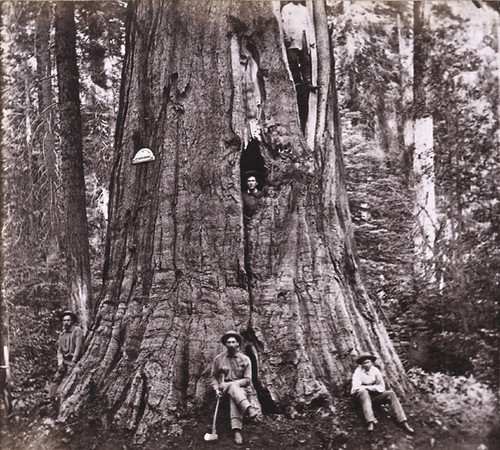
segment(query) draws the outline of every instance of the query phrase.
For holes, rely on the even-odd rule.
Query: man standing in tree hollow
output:
[[[246,174],[245,183],[245,188],[242,192],[243,208],[243,213],[246,220],[251,219],[256,213],[259,209],[262,196],[262,192],[258,188],[258,182],[256,176],[250,172]]]
[[[57,355],[58,365],[58,370],[49,391],[50,397],[54,397],[58,387],[65,375],[71,372],[79,358],[81,354],[83,346],[83,332],[80,326],[77,325],[77,315],[70,311],[64,311],[60,316],[62,322],[63,328],[59,338]]]
[[[312,80],[311,48],[315,48],[314,26],[306,6],[302,2],[294,0],[286,4],[281,10],[284,40],[287,56],[288,64],[296,89],[300,123],[302,132],[304,133],[307,120],[309,107],[308,105],[310,92],[318,91],[318,86],[313,85]]]
[[[294,0],[286,4],[281,10],[285,45],[290,69],[294,81],[296,85],[302,85],[311,90],[315,90],[318,88],[311,84],[311,60],[309,47],[314,47],[314,41],[311,37],[314,27],[306,7],[299,1]]]
[[[239,348],[242,342],[242,338],[240,334],[235,331],[229,331],[222,336],[221,340],[222,344],[226,347],[225,351],[216,356],[213,363],[212,370],[212,385],[217,396],[229,395],[230,401],[230,414],[231,428],[234,432],[234,439],[236,444],[241,444],[243,441],[241,432],[242,428],[242,419],[244,415],[252,419],[256,417],[257,413],[256,409],[252,407],[247,397],[247,393],[245,388],[251,386],[252,368],[250,359],[245,355],[239,352]]]
[[[379,369],[373,365],[377,357],[368,353],[363,353],[355,361],[359,366],[355,371],[352,378],[352,386],[351,393],[360,402],[367,425],[367,430],[372,432],[377,421],[373,412],[372,404],[380,404],[389,403],[393,413],[395,414],[398,422],[406,432],[413,434],[414,430],[409,426],[406,416],[398,399],[392,390],[385,390],[385,383],[382,375]]]

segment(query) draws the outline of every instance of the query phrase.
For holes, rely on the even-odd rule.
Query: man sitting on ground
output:
[[[62,322],[63,328],[59,338],[57,355],[58,365],[58,369],[53,382],[49,390],[50,397],[54,397],[61,382],[65,375],[71,372],[79,358],[81,354],[83,346],[83,332],[80,326],[77,325],[77,315],[70,311],[64,311],[60,316]]]
[[[368,353],[363,353],[355,361],[360,366],[355,369],[352,379],[352,386],[351,393],[361,404],[368,431],[372,432],[377,421],[373,412],[373,405],[388,403],[396,417],[398,422],[406,432],[413,434],[414,430],[409,426],[406,416],[398,399],[392,390],[385,390],[385,383],[382,374],[378,368],[373,365],[377,357]]]

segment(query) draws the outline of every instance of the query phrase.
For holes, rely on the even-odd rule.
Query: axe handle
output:
[[[220,397],[217,398],[217,400],[214,415],[212,427],[212,434],[215,435],[216,433],[216,421],[218,410],[220,399]]]
[[[220,400],[220,396],[218,394],[216,404],[213,421],[212,428],[212,434],[216,434],[216,422],[219,405]],[[224,383],[224,380],[225,376],[223,372],[222,375],[222,379],[221,383]]]

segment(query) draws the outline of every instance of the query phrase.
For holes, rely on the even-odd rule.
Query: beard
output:
[[[227,350],[228,357],[229,356],[234,356],[236,353],[237,352],[237,348],[233,347],[229,347]]]

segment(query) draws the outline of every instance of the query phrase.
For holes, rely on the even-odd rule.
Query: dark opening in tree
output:
[[[249,175],[253,175],[257,178],[258,188],[262,190],[267,174],[265,161],[260,152],[260,143],[256,140],[251,140],[243,151],[241,156],[240,165],[242,190],[246,189],[246,180]]]
[[[259,378],[259,347],[262,348],[257,339],[253,330],[249,329],[243,332],[244,339],[247,343],[243,352],[250,358],[252,365],[252,383],[255,389],[263,414],[275,414],[280,412],[280,409],[273,400],[268,388],[267,390]]]

